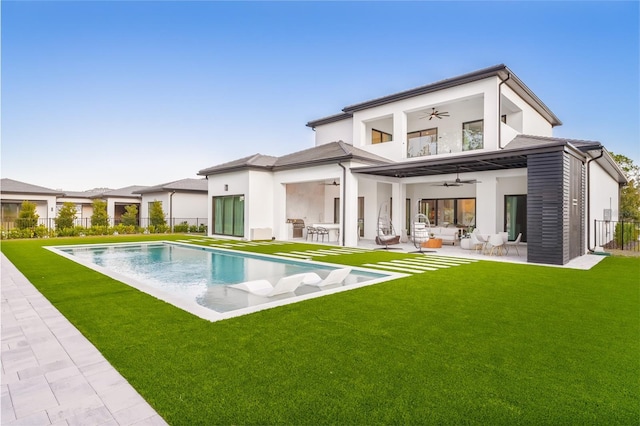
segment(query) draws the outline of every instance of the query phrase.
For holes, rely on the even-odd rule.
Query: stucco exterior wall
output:
[[[169,208],[168,193],[159,192],[157,193],[151,193],[143,194],[141,200],[139,210],[139,217],[145,219],[149,219],[149,204],[155,201],[159,201],[162,203],[162,207],[165,214],[165,218],[169,219]],[[113,217],[111,213],[110,212],[110,217]]]
[[[438,127],[438,138],[445,140],[450,139],[452,144],[456,140],[461,138],[463,122],[484,119],[484,132],[485,150],[491,150],[497,148],[497,128],[498,124],[497,101],[497,77],[483,80],[383,105],[354,113],[353,122],[353,145],[396,161],[406,159],[407,132],[434,127]],[[420,122],[415,119],[408,119],[407,114],[416,112],[441,105],[446,104],[450,117],[434,122],[424,121]],[[374,145],[370,144],[371,136],[371,126],[366,125],[376,120],[376,129],[393,134],[393,141]],[[444,151],[445,156],[452,154]],[[386,122],[380,122],[381,119],[386,119]],[[463,100],[467,102],[458,102]]]
[[[353,126],[353,119],[346,119],[315,127],[315,145],[317,146],[332,142],[341,140],[346,143],[352,144]]]
[[[523,100],[504,83],[501,87],[502,96],[506,98],[521,110],[521,124],[522,128],[520,133],[530,135],[535,135],[547,137],[553,137],[553,128],[550,123],[533,108],[528,103]],[[503,144],[508,143],[512,138],[509,139],[503,138]],[[510,120],[508,117],[507,121],[507,125],[509,125]],[[518,120],[518,117],[514,117],[513,120]],[[517,127],[521,126],[519,122]]]
[[[606,211],[610,211],[610,220],[615,221],[619,221],[619,185],[596,161],[592,161],[589,165],[588,180],[587,184],[588,192],[587,198],[588,200],[587,207],[589,211],[588,223],[586,229],[588,229],[587,242],[588,248],[594,249],[594,237],[596,230],[594,226],[594,220],[602,221],[606,219]],[[597,239],[600,241],[608,241],[607,236],[602,235]]]
[[[174,218],[178,218],[199,219],[198,224],[202,223],[206,223],[207,217],[207,193],[196,193],[176,192],[173,196],[171,201],[172,207],[172,213]]]

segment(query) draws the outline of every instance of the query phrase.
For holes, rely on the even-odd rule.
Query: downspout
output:
[[[338,162],[338,166],[342,167],[342,202],[341,223],[341,227],[340,231],[341,239],[341,246],[345,247],[345,225],[346,217],[345,219],[346,210],[345,205],[346,207],[346,169],[344,165],[340,162]]]
[[[501,126],[502,122],[501,121],[501,87],[505,82],[509,80],[511,76],[508,72],[507,77],[507,78],[503,80],[499,83],[498,90],[498,145],[499,149],[504,149],[504,147],[502,147],[501,140]]]
[[[173,225],[172,204],[172,198],[176,191],[172,191],[170,194],[169,201],[169,212],[170,228],[170,232],[174,233],[173,232]]]
[[[590,163],[594,160],[601,158],[604,154],[604,149],[600,147],[600,154],[596,157],[587,159],[586,164],[587,183],[586,194],[587,201],[586,205],[587,211],[587,238],[590,240],[590,195],[590,188],[591,184],[590,179]],[[590,241],[588,241],[588,251],[592,253],[595,252],[595,247],[590,247]],[[595,243],[595,237],[594,239],[594,245]]]

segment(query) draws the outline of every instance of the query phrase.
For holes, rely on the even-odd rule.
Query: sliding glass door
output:
[[[242,237],[244,236],[244,196],[238,195],[232,196],[213,197],[212,201],[213,217],[213,233],[219,235],[224,235]]]
[[[464,227],[475,226],[476,202],[476,198],[452,198],[450,199],[421,199],[419,205],[419,212],[427,216],[432,226],[449,226]]]
[[[527,195],[505,195],[505,212],[504,216],[505,220],[505,229],[508,234],[508,238],[512,241],[516,239],[518,234],[522,232],[522,242],[526,242],[527,214]]]

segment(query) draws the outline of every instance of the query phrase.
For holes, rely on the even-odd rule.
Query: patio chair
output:
[[[505,244],[502,235],[498,234],[494,234],[489,237],[488,244],[490,248],[490,250],[489,255],[493,255],[494,250],[496,251],[496,255],[498,254],[502,254],[503,252],[503,248]]]
[[[391,245],[400,244],[400,236],[396,234],[388,212],[388,207],[387,203],[383,203],[380,207],[378,217],[377,234],[375,240],[376,244],[385,246],[382,249],[388,250],[393,249],[400,249],[398,248],[392,248],[388,246]]]
[[[519,255],[518,247],[521,241],[522,235],[522,233],[519,233],[517,237],[514,241],[509,241],[505,243],[506,254],[508,255],[510,246],[511,247],[515,247],[518,257]]]
[[[478,252],[479,248],[482,254],[484,251],[485,246],[485,242],[479,240],[478,235],[477,233],[473,232],[470,235],[471,244],[471,248]]]
[[[316,228],[311,226],[307,226],[307,231],[306,238],[304,239],[308,240],[308,239],[311,234],[311,238],[313,242],[313,235],[317,235],[317,230]]]
[[[320,241],[320,237],[322,237],[322,241],[324,242],[324,239],[326,235],[328,242],[329,240],[329,230],[323,227],[317,227],[316,230],[316,240]]]
[[[427,242],[430,238],[430,223],[426,215],[419,213],[415,217],[414,221],[412,224],[411,235],[411,239],[414,245],[418,250],[413,253],[427,253],[422,250],[422,243]]]
[[[352,268],[349,267],[332,270],[324,280],[318,274],[314,272],[306,273],[302,283],[311,286],[322,287],[334,284],[339,284],[343,282],[346,277],[350,274]]]
[[[245,291],[252,294],[264,297],[270,297],[295,291],[302,283],[303,279],[305,278],[305,274],[298,274],[281,278],[274,286],[266,279],[251,281],[230,285],[228,287]]]

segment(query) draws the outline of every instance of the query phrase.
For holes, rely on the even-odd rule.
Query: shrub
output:
[[[73,228],[75,219],[77,214],[77,209],[74,203],[69,202],[65,202],[58,212],[58,216],[55,220],[56,228],[59,230],[69,228]]]
[[[144,233],[147,234],[153,234],[166,233],[169,231],[169,227],[166,225],[160,225],[156,226],[152,225],[149,225],[146,229]]]
[[[121,224],[128,226],[138,226],[138,209],[136,205],[129,205],[124,207],[126,211],[121,217]]]
[[[112,234],[135,234],[137,231],[137,226],[133,225],[126,225],[122,223],[110,228],[109,233]]]
[[[109,218],[107,212],[107,205],[106,201],[96,199],[93,202],[93,213],[91,217],[91,223],[92,227],[108,227]]]
[[[191,225],[189,228],[189,232],[194,233],[206,233],[207,229],[206,225],[202,224],[198,225]]]
[[[156,227],[162,225],[166,225],[165,214],[162,207],[162,202],[157,200],[150,203],[149,209],[149,213],[150,225]]]
[[[34,228],[37,224],[39,216],[36,213],[36,204],[25,200],[22,204],[16,222],[18,229],[23,230],[31,228]]]
[[[190,228],[187,222],[185,221],[184,221],[177,225],[174,225],[174,232],[189,232],[190,230]]]

